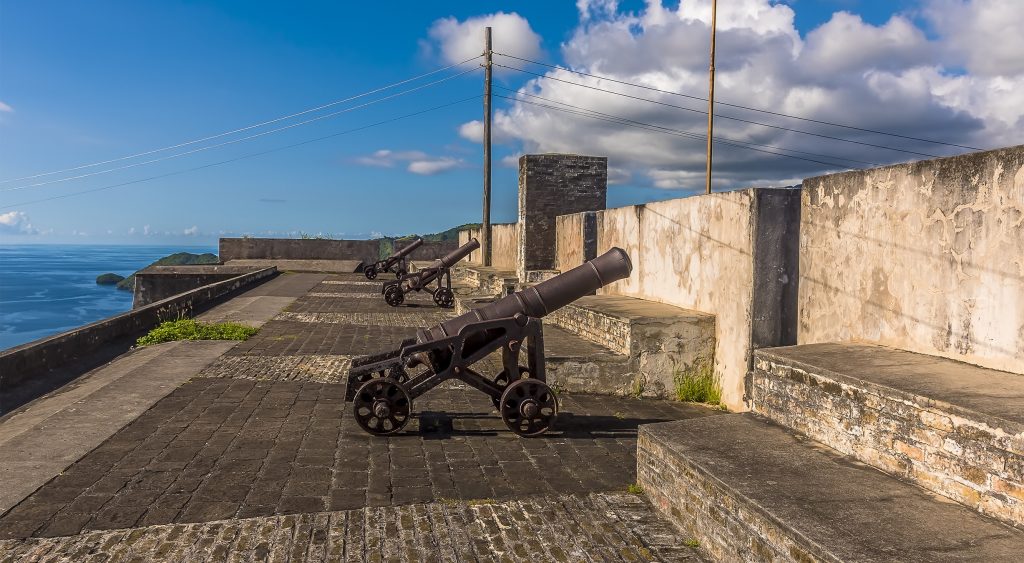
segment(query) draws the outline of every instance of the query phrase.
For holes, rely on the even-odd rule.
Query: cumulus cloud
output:
[[[27,235],[39,234],[39,231],[33,227],[29,219],[28,215],[20,211],[13,211],[0,214],[0,234]]]
[[[439,159],[428,160],[426,159],[409,162],[408,171],[416,174],[425,175],[433,175],[454,169],[462,165],[463,160],[447,157],[437,158]]]
[[[814,119],[979,147],[1003,146],[1024,141],[1024,56],[1024,36],[1011,31],[1023,12],[1015,0],[927,0],[922,15],[933,23],[931,34],[899,13],[880,25],[869,24],[856,14],[841,11],[802,38],[795,27],[793,7],[769,0],[736,0],[718,5],[717,101]],[[494,114],[494,137],[515,140],[525,153],[566,152],[609,156],[615,181],[678,189],[703,188],[706,118],[704,101],[646,90],[552,69],[550,77],[655,100],[658,105],[543,78],[528,80],[519,92],[553,100],[521,99],[549,105],[569,104],[664,128],[658,131],[576,115],[516,102]],[[652,0],[638,11],[623,11],[611,0],[579,0],[579,24],[561,47],[562,58],[571,69],[700,98],[706,95],[710,0],[685,0],[670,7]],[[715,185],[720,188],[789,183],[796,179],[832,170],[954,154],[965,149],[872,134],[721,105],[716,107]],[[476,120],[459,127],[461,137],[479,142],[482,127]],[[854,142],[841,142],[803,133],[755,125],[741,120],[756,121],[815,134],[841,137]],[[753,143],[757,149],[816,161],[783,157],[734,146],[728,142]],[[911,152],[892,151],[856,143],[880,144]]]
[[[199,234],[199,230],[198,226],[194,226],[187,228],[183,230],[183,234],[187,236],[196,236]]]
[[[376,151],[370,155],[359,157],[356,160],[357,163],[367,166],[380,167],[393,167],[400,162],[427,158],[426,154],[420,151],[395,151],[383,149]]]
[[[12,107],[4,102],[0,101],[0,112],[5,113],[10,113],[14,111]]]
[[[367,166],[391,168],[403,164],[408,172],[421,175],[433,175],[465,166],[464,159],[445,156],[435,157],[421,151],[396,151],[383,149],[375,152],[370,155],[356,158],[355,162]]]
[[[516,13],[499,12],[492,14],[469,18],[463,21],[451,17],[439,19],[433,22],[428,33],[434,43],[424,45],[429,49],[436,47],[443,61],[454,64],[463,61],[483,53],[484,31],[485,27],[492,27],[492,50],[533,58],[541,56],[541,37],[533,31],[528,21]]]

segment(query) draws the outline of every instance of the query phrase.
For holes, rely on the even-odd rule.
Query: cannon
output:
[[[436,261],[430,266],[413,273],[409,273],[400,276],[398,280],[387,282],[383,285],[381,291],[386,302],[392,306],[399,306],[404,302],[406,294],[413,291],[426,291],[432,295],[435,304],[443,308],[450,308],[454,306],[454,293],[451,288],[451,267],[480,247],[478,240],[474,238],[468,242]],[[430,283],[437,281],[437,287],[431,287]]]
[[[415,237],[413,241],[387,258],[379,261],[369,266],[365,267],[363,272],[367,279],[374,280],[379,273],[391,272],[393,267],[397,279],[408,273],[406,257],[424,243],[423,239],[419,237]]]
[[[542,318],[579,298],[615,281],[629,277],[632,267],[629,257],[622,249],[613,248],[602,255],[562,274],[432,327],[419,329],[415,337],[403,341],[397,350],[354,359],[348,373],[346,401],[352,402],[355,419],[361,428],[373,435],[388,435],[400,431],[411,419],[413,400],[446,380],[457,379],[489,396],[505,425],[519,436],[538,436],[552,428],[558,413],[558,399],[546,383]],[[489,377],[470,367],[500,349],[502,370]],[[526,366],[519,359],[525,345]]]

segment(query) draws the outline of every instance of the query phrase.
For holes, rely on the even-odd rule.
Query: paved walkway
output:
[[[657,519],[644,499],[624,492],[635,479],[636,428],[641,423],[711,415],[713,411],[680,403],[582,395],[562,395],[557,431],[537,439],[521,439],[506,430],[485,396],[456,382],[436,389],[415,401],[415,419],[396,437],[371,437],[357,427],[345,402],[343,378],[351,357],[389,349],[421,327],[451,315],[434,308],[428,297],[415,296],[397,310],[384,304],[377,285],[353,274],[318,279],[248,341],[234,345],[80,459],[0,517],[0,553],[41,554],[43,559],[77,560],[81,554],[107,554],[117,560],[160,556],[234,553],[263,559],[280,551],[294,559],[333,559],[333,553],[355,560],[526,560],[683,560],[697,556],[673,530]],[[236,312],[253,306],[228,303],[221,307]]]

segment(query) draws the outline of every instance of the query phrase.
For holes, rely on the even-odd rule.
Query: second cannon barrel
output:
[[[606,285],[630,277],[632,265],[627,253],[620,248],[615,247],[598,257],[559,275],[450,320],[419,332],[417,340],[423,343],[457,334],[462,327],[474,322],[511,317],[520,314],[540,318]]]

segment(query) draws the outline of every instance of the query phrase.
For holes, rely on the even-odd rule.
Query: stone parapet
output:
[[[638,482],[658,510],[710,554],[713,560],[730,562],[955,561],[1018,561],[1024,533],[958,505],[937,498],[916,486],[857,463],[829,449],[817,445],[752,413],[741,413],[640,426],[638,441]]]
[[[753,410],[863,462],[1017,526],[1024,526],[1024,377],[939,358],[877,346],[849,344],[816,344],[763,350],[756,352]]]

